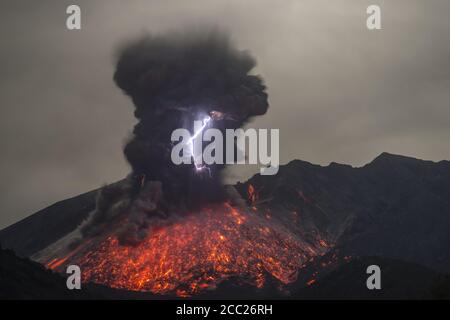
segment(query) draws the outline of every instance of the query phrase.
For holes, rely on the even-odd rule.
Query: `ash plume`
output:
[[[240,127],[253,116],[264,114],[268,109],[267,95],[261,78],[248,73],[255,67],[256,62],[248,52],[236,50],[226,34],[217,31],[189,32],[144,37],[124,48],[120,55],[114,77],[117,84],[133,101],[135,108],[135,116],[139,121],[134,129],[134,135],[125,147],[124,154],[131,165],[135,177],[161,181],[164,194],[169,201],[185,202],[189,205],[206,201],[211,202],[221,197],[220,172],[224,165],[212,166],[208,172],[212,175],[207,179],[196,173],[192,165],[174,165],[170,158],[172,145],[170,139],[173,129],[186,128],[192,131],[193,120],[200,120],[201,115],[219,112],[228,115],[228,118],[215,123],[214,127],[220,129]]]
[[[152,230],[174,221],[186,213],[207,204],[236,197],[226,192],[220,181],[220,173],[224,165],[210,165],[206,173],[197,171],[194,164],[174,165],[170,157],[173,146],[171,135],[174,129],[185,128],[192,132],[194,121],[206,115],[220,117],[210,125],[224,132],[229,128],[235,129],[246,123],[251,117],[264,114],[268,108],[267,95],[261,78],[249,73],[257,64],[248,52],[236,50],[226,34],[216,31],[200,32],[196,31],[143,37],[129,44],[120,51],[114,78],[117,85],[132,99],[138,121],[131,137],[124,149],[124,153],[132,168],[130,175],[121,183],[104,187],[98,196],[96,208],[79,229],[82,238],[71,243],[74,247],[84,238],[114,233],[123,244],[136,244],[147,237]]]

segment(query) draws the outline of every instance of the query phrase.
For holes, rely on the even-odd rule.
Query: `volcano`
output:
[[[256,292],[270,292],[270,297],[295,296],[301,287],[312,287],[327,273],[359,256],[371,255],[404,260],[448,272],[450,263],[446,246],[450,241],[450,213],[448,199],[450,195],[450,172],[448,162],[434,163],[385,154],[361,169],[338,164],[322,167],[295,160],[279,169],[277,161],[270,169],[262,168],[261,174],[235,186],[225,186],[222,182],[226,164],[241,163],[246,147],[253,150],[248,157],[255,158],[255,140],[233,136],[223,144],[225,134],[241,129],[255,117],[264,115],[269,107],[265,84],[261,76],[252,74],[257,62],[248,51],[238,50],[227,35],[216,30],[190,31],[147,36],[128,43],[119,53],[114,78],[115,83],[132,102],[137,123],[123,150],[132,171],[125,179],[48,208],[1,232],[0,240],[4,246],[43,265],[50,270],[63,275],[70,264],[80,266],[83,281],[112,289],[162,296],[190,297],[220,294],[231,283],[230,297],[243,288],[251,288]],[[212,141],[207,147],[215,161],[201,161],[204,141]],[[260,162],[265,165],[263,149],[269,150],[267,138],[258,141]],[[271,153],[278,159],[278,138],[269,140]]]
[[[1,231],[0,243],[23,257],[31,257],[54,271],[63,273],[66,265],[73,263],[81,265],[84,283],[104,284],[108,287],[164,296],[235,297],[246,288],[252,288],[251,298],[271,287],[266,297],[308,297],[308,292],[315,297],[337,297],[341,293],[336,286],[343,281],[340,275],[348,280],[357,269],[349,261],[355,260],[359,266],[366,256],[375,256],[377,263],[394,273],[390,278],[393,286],[407,283],[406,274],[421,277],[424,291],[436,274],[450,273],[450,260],[448,248],[450,231],[450,164],[447,160],[438,163],[384,153],[368,164],[359,168],[333,163],[325,167],[297,160],[281,167],[277,176],[255,176],[246,182],[233,186],[243,200],[238,203],[225,202],[207,206],[195,212],[190,212],[152,230],[143,241],[133,244],[121,244],[113,228],[77,243],[66,252],[65,239],[72,239],[79,227],[95,208],[96,198],[101,189],[55,204]],[[407,297],[403,290],[396,290],[396,298]],[[114,185],[124,185],[125,180]]]

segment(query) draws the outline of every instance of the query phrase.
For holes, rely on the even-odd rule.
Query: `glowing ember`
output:
[[[256,202],[258,198],[258,195],[253,185],[251,184],[249,184],[247,192],[250,203],[252,203],[252,204]]]
[[[151,235],[135,247],[121,246],[115,236],[109,235],[102,240],[71,253],[59,261],[54,259],[47,266],[56,270],[69,263],[76,263],[81,267],[83,281],[99,283],[115,288],[140,291],[150,291],[154,293],[175,293],[181,297],[195,294],[205,289],[213,289],[222,281],[232,276],[238,276],[241,282],[263,287],[268,273],[285,285],[297,279],[298,269],[311,257],[320,253],[320,246],[316,247],[303,242],[280,225],[269,222],[257,213],[240,211],[226,203],[214,209],[207,209],[200,213],[187,216],[166,227],[153,231]]]
[[[306,282],[307,286],[309,286],[313,285],[316,281],[316,279],[313,279],[309,280],[307,283]]]

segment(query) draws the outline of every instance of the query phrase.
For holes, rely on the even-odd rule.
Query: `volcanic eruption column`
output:
[[[224,132],[226,128],[239,128],[253,116],[264,114],[268,109],[267,95],[260,77],[248,74],[255,67],[255,61],[248,53],[236,50],[231,44],[226,35],[215,31],[147,37],[138,41],[124,49],[120,56],[114,78],[118,86],[133,99],[135,107],[135,115],[139,121],[134,130],[134,135],[125,147],[124,153],[133,170],[133,175],[139,181],[160,181],[165,199],[171,203],[193,206],[223,200],[223,192],[220,182],[220,171],[225,165],[211,165],[208,169],[208,175],[198,172],[196,165],[174,165],[170,158],[172,149],[171,134],[176,128],[185,128],[193,132],[194,120],[201,120],[212,116],[221,119],[208,124]]]
[[[83,270],[83,279],[119,288],[165,293],[176,289],[179,295],[196,293],[202,288],[211,288],[229,276],[240,275],[259,287],[263,285],[266,271],[283,283],[295,281],[297,271],[308,258],[321,252],[323,248],[304,241],[286,229],[283,225],[267,220],[265,216],[231,207],[220,181],[220,172],[225,166],[221,164],[210,165],[205,171],[195,163],[176,165],[171,160],[172,143],[171,134],[175,129],[186,128],[194,135],[202,133],[193,131],[194,121],[198,120],[221,131],[238,128],[245,124],[251,117],[264,114],[268,108],[267,96],[261,77],[249,74],[256,62],[248,53],[236,50],[225,34],[211,31],[145,37],[124,48],[120,53],[114,78],[118,86],[131,97],[135,106],[135,116],[139,121],[135,127],[133,136],[125,146],[124,153],[132,168],[132,172],[124,182],[104,187],[99,194],[96,208],[80,228],[82,238],[72,242],[72,251],[57,254],[52,248],[44,250],[38,261],[45,261],[49,268],[58,269],[69,263],[78,263]]]

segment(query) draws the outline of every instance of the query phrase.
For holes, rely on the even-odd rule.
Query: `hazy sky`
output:
[[[50,204],[123,178],[130,170],[122,154],[122,147],[134,124],[132,103],[114,84],[112,79],[117,46],[143,33],[179,29],[191,25],[216,25],[228,31],[239,48],[250,50],[258,61],[257,73],[263,76],[267,85],[271,107],[268,113],[250,125],[258,127],[280,129],[280,149],[282,164],[296,158],[324,165],[333,161],[361,166],[384,151],[434,160],[450,159],[450,13],[450,0],[398,0],[392,1],[370,0],[269,0],[180,0],[36,1],[2,0],[0,4],[0,133],[1,160],[0,165],[0,229]],[[68,31],[65,26],[66,7],[70,4],[79,4],[82,11],[82,31]],[[370,31],[365,27],[366,9],[369,4],[379,4],[382,9],[382,30]],[[229,180],[246,179],[249,169],[231,171]]]

